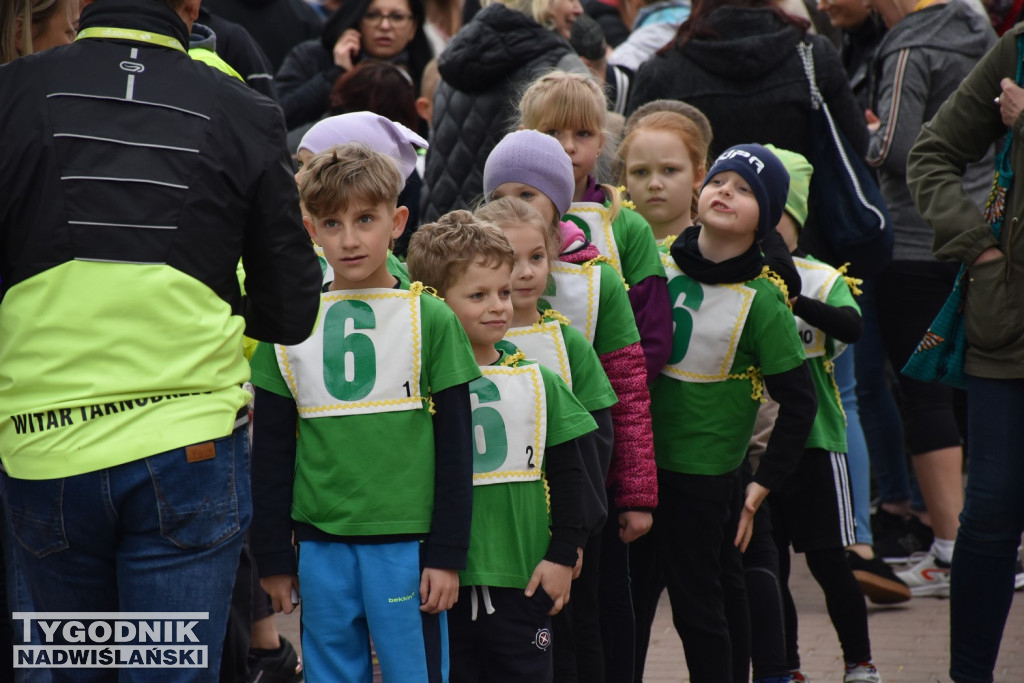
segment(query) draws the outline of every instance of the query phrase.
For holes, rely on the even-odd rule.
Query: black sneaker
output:
[[[911,555],[928,551],[934,539],[932,530],[921,522],[916,516],[912,515],[905,518],[880,509],[871,517],[874,536],[874,549],[884,562],[892,564],[901,564],[909,562]]]
[[[892,569],[876,555],[872,560],[866,560],[854,551],[847,550],[846,554],[847,560],[856,579],[866,597],[876,604],[896,604],[911,600],[911,592],[908,586],[896,576]]]
[[[281,644],[277,650],[251,649],[248,662],[251,683],[299,683],[303,680],[302,669],[302,664],[294,647],[284,636],[279,636]]]

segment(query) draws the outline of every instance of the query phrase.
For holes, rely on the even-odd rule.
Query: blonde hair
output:
[[[48,21],[63,7],[70,22],[72,4],[75,0],[0,0],[0,64],[4,64],[33,52],[33,37],[39,35]],[[19,35],[19,27],[22,46],[20,51],[17,46],[17,39]]]
[[[304,171],[299,187],[300,196],[310,216],[318,217],[339,211],[346,211],[352,202],[361,200],[375,205],[386,204],[392,207],[396,206],[402,179],[393,161],[388,157],[373,150],[361,143],[350,143],[333,147],[312,157],[304,167]]]
[[[477,263],[494,268],[506,265],[510,268],[514,267],[515,257],[513,249],[502,231],[493,224],[480,220],[467,210],[456,210],[441,216],[436,222],[423,225],[411,236],[408,247],[407,266],[411,280],[420,282],[436,289],[441,296],[445,296],[448,288],[464,275],[471,265]]]
[[[594,78],[589,75],[556,70],[540,76],[527,87],[519,101],[519,126],[543,132],[554,129],[570,129],[595,131],[607,140],[605,126],[607,111],[607,100],[601,87]],[[616,187],[605,184],[599,185],[611,202],[609,219],[614,221],[621,207],[621,198]]]
[[[494,200],[481,206],[475,214],[479,219],[492,224],[504,230],[506,225],[515,224],[526,224],[534,226],[541,232],[549,260],[557,260],[560,252],[561,236],[560,229],[544,220],[543,216],[532,206],[527,202],[517,197],[510,196]]]
[[[553,7],[555,0],[483,0],[480,5],[485,6],[496,4],[502,4],[510,9],[521,13],[533,19],[544,27],[550,30],[554,30],[554,16]]]
[[[710,142],[704,134],[699,125],[689,118],[675,111],[655,111],[635,122],[621,143],[616,156],[620,182],[625,185],[627,172],[626,165],[629,151],[637,136],[644,131],[657,131],[675,134],[683,144],[694,170],[695,178],[700,177],[707,168],[706,161]],[[691,216],[696,216],[698,195],[693,192],[691,200]]]

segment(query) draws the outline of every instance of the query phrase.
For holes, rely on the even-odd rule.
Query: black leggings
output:
[[[945,262],[909,261],[894,261],[885,270],[878,281],[876,303],[879,325],[887,356],[896,374],[902,399],[905,438],[909,452],[913,455],[961,445],[961,437],[954,409],[954,389],[936,382],[923,382],[908,377],[899,372],[914,351],[951,291],[958,271],[958,264]]]
[[[808,551],[805,555],[808,567],[825,595],[827,609],[841,645],[845,662],[859,662],[871,660],[871,653],[867,622],[867,610],[862,592],[851,571],[842,548]],[[790,669],[800,669],[800,662],[797,639],[797,613],[788,585],[791,566],[788,544],[779,551],[780,581],[785,612],[786,654]]]

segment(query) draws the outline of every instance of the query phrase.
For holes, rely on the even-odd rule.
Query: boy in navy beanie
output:
[[[698,200],[700,224],[686,228],[663,258],[675,323],[672,356],[651,387],[651,409],[658,473],[659,501],[652,530],[673,606],[673,619],[687,654],[687,662],[692,680],[728,681],[744,675],[750,652],[750,627],[741,555],[750,539],[754,515],[771,490],[778,489],[798,464],[816,414],[817,400],[783,282],[766,267],[759,243],[777,225],[787,200],[789,177],[780,160],[765,147],[751,144],[732,147],[718,158],[707,175]],[[781,407],[757,472],[745,487],[739,473],[765,389]]]

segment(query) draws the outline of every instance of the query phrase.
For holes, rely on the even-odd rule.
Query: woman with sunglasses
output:
[[[413,79],[417,93],[423,68],[433,56],[424,29],[424,6],[422,0],[347,0],[326,23],[321,38],[299,43],[287,56],[276,76],[279,97],[289,129],[317,120],[327,111],[330,92],[340,76],[350,70],[361,61],[371,59],[389,61],[403,66]]]

